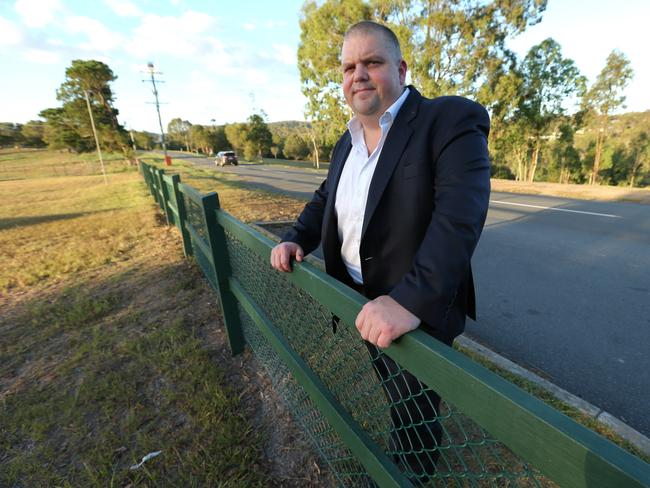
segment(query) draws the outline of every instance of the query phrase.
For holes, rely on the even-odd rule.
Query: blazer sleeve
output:
[[[411,268],[391,291],[389,295],[424,322],[443,331],[448,314],[461,286],[466,282],[470,273],[470,261],[483,227],[488,210],[490,189],[490,169],[487,145],[487,138],[489,131],[489,117],[485,109],[477,103],[456,97],[451,98],[440,107],[445,115],[443,123],[434,124],[431,134],[432,146],[431,150],[434,179],[433,184],[435,194],[432,215],[421,243],[413,259]]]
[[[292,228],[288,230],[282,238],[281,242],[295,242],[301,246],[305,254],[308,254],[318,247],[321,239],[321,231],[324,212],[329,194],[328,178],[326,178],[315,192],[310,201],[305,206]]]

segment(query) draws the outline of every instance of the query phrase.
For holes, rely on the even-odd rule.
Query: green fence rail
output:
[[[416,329],[372,359],[353,324],[366,299],[305,261],[295,265],[293,273],[278,273],[269,266],[269,256],[275,242],[220,209],[217,193],[203,194],[160,170],[141,162],[142,177],[170,224],[179,228],[186,256],[193,256],[220,299],[225,327],[233,354],[240,353],[247,343],[270,376],[275,389],[341,486],[492,486],[635,487],[650,486],[650,465],[574,421],[463,355]],[[391,401],[373,369],[373,363],[390,357],[399,369],[406,369],[443,397],[436,419],[443,432],[439,444],[429,452],[416,445],[395,445],[390,409]],[[436,474],[426,479],[400,461],[409,455],[435,460]],[[415,429],[431,420],[425,415],[419,418],[403,419],[401,423]],[[333,316],[340,318],[335,332],[331,325]]]

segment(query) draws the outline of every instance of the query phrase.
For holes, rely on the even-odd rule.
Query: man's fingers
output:
[[[365,317],[365,314],[366,310],[364,305],[359,313],[356,318],[355,323],[356,328],[360,331],[362,330]]]
[[[381,347],[379,343],[380,336],[383,335],[382,329],[380,325],[376,324],[371,324],[368,328],[367,338],[366,340],[372,344]]]
[[[288,271],[289,269],[289,253],[285,246],[281,248],[280,257],[280,266],[283,271]]]
[[[392,341],[391,337],[387,334],[384,332],[382,332],[377,339],[376,346],[383,349],[389,347]]]
[[[291,272],[291,259],[294,255],[297,261],[302,261],[304,257],[304,252],[298,244],[289,242],[285,242],[274,247],[271,252],[270,263],[273,268],[280,271],[287,272]]]

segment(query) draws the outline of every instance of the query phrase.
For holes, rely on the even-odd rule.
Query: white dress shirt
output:
[[[410,89],[406,88],[403,93],[381,116],[379,122],[381,130],[381,135],[378,143],[373,152],[369,155],[365,140],[362,125],[355,116],[347,124],[351,137],[352,148],[346,161],[340,178],[336,195],[335,208],[338,220],[338,235],[342,243],[341,252],[342,259],[350,275],[356,283],[363,284],[359,251],[361,234],[366,205],[370,184],[387,135],[401,107],[408,95]]]

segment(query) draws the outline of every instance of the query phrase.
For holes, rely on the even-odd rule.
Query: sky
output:
[[[152,61],[163,83],[158,86],[163,124],[176,117],[204,125],[243,121],[253,112],[263,110],[270,121],[303,120],[306,100],[301,93],[296,57],[300,34],[299,17],[303,0],[233,1],[161,0],[0,0],[0,121],[23,123],[36,118],[41,110],[61,105],[56,99],[56,90],[65,79],[65,70],[74,59],[95,59],[106,62],[118,77],[113,86],[120,122],[133,129],[159,131],[150,83],[141,81],[148,78],[147,63]],[[622,51],[630,61],[636,76],[626,90],[628,112],[650,110],[650,58],[647,54],[647,20],[650,16],[650,0],[593,1],[550,0],[542,22],[507,43],[521,57],[534,45],[551,36],[561,44],[564,56],[572,59],[591,84],[602,68],[609,53],[614,49]]]

